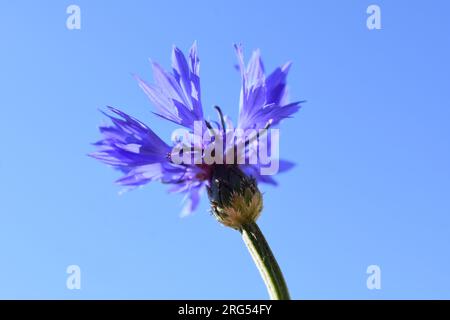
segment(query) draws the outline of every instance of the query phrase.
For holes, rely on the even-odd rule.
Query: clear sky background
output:
[[[182,196],[166,194],[166,186],[156,183],[119,196],[120,187],[112,183],[120,174],[85,155],[94,149],[89,145],[100,137],[97,128],[103,118],[98,109],[111,104],[143,120],[168,141],[174,126],[151,115],[152,106],[131,76],[132,72],[152,81],[148,57],[168,68],[173,43],[186,51],[194,40],[198,41],[201,64],[202,90],[205,113],[215,117],[212,106],[217,103],[235,120],[237,116],[240,79],[233,67],[236,61],[232,43],[243,42],[248,58],[253,48],[260,48],[268,71],[290,59],[294,62],[289,79],[292,99],[308,101],[296,116],[281,125],[281,157],[297,162],[295,169],[278,177],[279,187],[260,186],[265,193],[265,209],[259,222],[285,274],[293,299],[341,299],[450,298],[450,89],[450,29],[448,1],[280,1],[42,1],[2,1],[0,5],[0,153],[0,298],[28,298],[89,299],[95,298],[266,299],[266,289],[237,232],[219,225],[209,213],[206,198],[193,216],[179,218]],[[381,7],[382,30],[368,30],[366,8],[373,2]],[[66,7],[73,3],[81,7],[81,30],[66,29]],[[81,267],[81,290],[66,289],[66,267],[75,264]],[[366,289],[366,267],[375,264],[381,267],[381,290]]]

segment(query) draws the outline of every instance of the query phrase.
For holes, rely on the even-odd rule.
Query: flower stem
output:
[[[265,238],[257,224],[253,222],[254,223],[244,224],[240,230],[244,241],[264,281],[270,296],[271,300],[289,300],[290,298],[287,286],[279,266]]]

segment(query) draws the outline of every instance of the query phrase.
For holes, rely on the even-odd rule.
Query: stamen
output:
[[[219,117],[221,121],[222,127],[222,129],[225,133],[226,129],[226,126],[223,113],[220,107],[218,106],[213,107],[216,109],[219,115]]]
[[[205,124],[209,131],[211,137],[215,136],[214,129],[209,121],[205,120]]]
[[[208,129],[211,129],[209,130],[213,129],[212,126],[209,121],[205,120],[205,123]]]
[[[250,138],[252,139],[247,139],[245,142],[245,148],[247,148],[249,144],[254,142],[254,141],[260,137],[259,131],[257,134],[252,137]],[[261,135],[266,133],[270,127],[273,121],[271,118],[266,124],[262,131]]]

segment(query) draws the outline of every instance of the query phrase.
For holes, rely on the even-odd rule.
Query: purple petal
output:
[[[272,126],[278,125],[281,120],[290,117],[299,110],[301,106],[298,104],[301,102],[295,102],[284,106],[280,106],[272,104],[263,108],[258,110],[255,114],[251,115],[248,121],[253,124],[257,128],[263,128],[270,121]]]
[[[245,129],[253,128],[260,129],[266,126],[269,120],[274,125],[278,124],[282,119],[289,117],[299,109],[299,103],[288,103],[286,79],[291,63],[287,63],[281,67],[277,68],[266,78],[264,74],[264,67],[261,59],[259,50],[254,51],[246,69],[245,67],[242,46],[235,45],[242,81],[240,99],[238,128]]]
[[[190,72],[189,67],[184,55],[181,50],[174,46],[172,54],[172,66],[175,77],[177,81],[180,85],[183,91],[183,95],[190,98],[192,89],[190,79]],[[188,107],[192,110],[191,100],[188,104],[187,100],[186,102]]]
[[[137,77],[138,83],[158,110],[156,114],[164,118],[189,128],[193,128],[194,121],[203,121],[203,114],[200,95],[199,61],[195,42],[190,51],[189,60],[187,60],[181,50],[176,47],[173,48],[172,55],[172,64],[173,74],[166,72],[158,63],[152,63],[153,73],[155,85],[150,85],[141,79]]]
[[[289,62],[284,65],[276,69],[268,76],[266,81],[267,93],[267,103],[282,104],[281,102],[287,93],[286,86],[286,79],[292,62]]]
[[[162,140],[148,127],[136,119],[115,108],[109,107],[110,111],[120,117],[115,117],[105,113],[109,117],[113,124],[109,126],[101,126],[100,130],[104,138],[93,145],[97,146],[97,151],[91,154],[91,156],[124,172],[131,172],[134,168],[151,164],[163,162],[167,162],[167,155],[171,149],[166,143]]]
[[[242,165],[240,166],[241,168],[247,175],[251,176],[255,179],[260,183],[264,183],[276,186],[277,185],[278,185],[277,181],[270,175],[262,175],[261,172],[261,165],[259,164],[254,165],[246,164],[247,165]],[[287,171],[293,168],[295,165],[294,163],[286,160],[280,159],[279,162],[279,168],[278,173],[286,172]]]
[[[293,168],[296,164],[292,162],[286,160],[280,159],[279,162],[279,172],[285,172]]]
[[[195,41],[190,49],[189,56],[190,78],[192,87],[191,91],[191,95],[194,112],[197,116],[198,119],[203,119],[203,113],[201,101],[201,97],[200,76],[200,64],[197,49],[197,44]]]
[[[246,75],[247,73],[247,82],[249,87],[252,86],[259,86],[263,85],[265,76],[264,75],[264,68],[263,63],[261,59],[260,52],[259,48],[253,52],[252,56],[249,61],[247,68]]]
[[[159,163],[153,163],[155,164],[150,164],[136,167],[129,171],[127,175],[117,180],[116,183],[127,186],[136,186],[145,184],[153,180],[159,180],[163,175],[163,166]]]
[[[264,183],[276,186],[278,184],[275,179],[271,176],[267,175],[261,175],[260,172],[260,166],[258,165],[240,165],[241,169],[249,176],[253,177],[257,182]]]
[[[178,110],[174,105],[171,98],[170,98],[163,92],[158,87],[148,84],[140,78],[136,76],[139,85],[143,90],[146,94],[150,100],[158,110],[158,114],[176,123],[180,123],[182,119],[178,115]]]
[[[188,191],[184,199],[185,203],[181,212],[181,216],[183,217],[188,215],[192,213],[197,207],[200,201],[200,194],[202,190],[203,184],[196,184],[198,185],[191,186]]]

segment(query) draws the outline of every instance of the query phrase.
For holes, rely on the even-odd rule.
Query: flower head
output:
[[[236,228],[236,221],[255,220],[262,208],[262,198],[257,186],[257,182],[276,183],[271,176],[261,174],[260,168],[264,165],[257,150],[270,147],[274,142],[269,138],[256,148],[252,148],[253,138],[232,134],[231,139],[228,134],[233,125],[229,118],[223,115],[221,109],[216,107],[220,118],[218,122],[211,123],[204,118],[201,100],[200,75],[200,65],[195,42],[187,57],[175,46],[172,52],[172,72],[167,72],[158,63],[152,63],[154,84],[150,84],[136,76],[137,81],[156,109],[155,115],[179,125],[193,135],[185,141],[172,141],[171,146],[165,142],[145,124],[115,108],[108,107],[110,113],[105,113],[112,123],[99,127],[103,139],[94,144],[98,148],[91,156],[121,171],[124,175],[116,182],[131,189],[155,180],[171,185],[170,191],[186,193],[186,201],[182,214],[187,214],[193,211],[199,203],[200,193],[207,188],[214,214],[225,224]],[[265,134],[269,128],[278,125],[281,120],[288,118],[300,108],[300,102],[288,102],[286,79],[291,63],[284,64],[266,77],[259,50],[254,51],[249,63],[245,67],[242,46],[235,45],[242,82],[239,107],[239,118],[236,129],[247,130],[257,130],[256,139]],[[181,149],[185,152],[183,159],[200,160],[179,162],[174,159],[173,148],[186,146],[190,148]],[[203,141],[195,132],[199,128],[209,133],[213,138],[209,141]],[[242,148],[247,152],[241,160],[236,156],[226,157],[238,148]],[[214,156],[220,156],[225,159],[223,163],[206,161],[208,152]],[[280,160],[279,172],[289,169],[294,165],[289,162]],[[228,190],[224,189],[226,185],[224,181],[233,181],[237,176],[241,179]],[[253,154],[257,161],[252,163],[244,162]],[[253,214],[245,213],[245,206],[252,206]],[[231,146],[219,144],[222,140],[232,141]]]
[[[214,169],[210,184],[207,188],[212,211],[218,221],[227,226],[236,229],[240,229],[242,225],[248,224],[256,221],[262,211],[263,203],[262,196],[257,186],[256,180],[243,173],[241,169],[235,165],[219,165]]]

